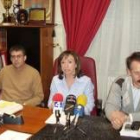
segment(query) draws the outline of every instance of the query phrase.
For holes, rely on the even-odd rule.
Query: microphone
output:
[[[66,117],[66,127],[63,129],[70,128],[70,116],[73,115],[74,115],[74,109],[76,102],[76,96],[71,94],[72,95],[68,95],[66,99],[66,104],[64,110]]]
[[[74,126],[77,126],[78,121],[79,117],[83,117],[84,115],[84,107],[81,105],[77,105],[74,110],[75,118],[74,122]]]
[[[83,117],[84,115],[84,108],[87,103],[87,99],[86,95],[82,94],[78,96],[77,100],[77,104],[75,108],[74,109],[75,120],[74,121],[74,126],[77,126],[78,121],[79,117]]]
[[[55,134],[57,130],[57,125],[60,120],[62,109],[63,111],[63,97],[61,93],[56,93],[53,97],[52,99],[54,103],[53,110],[54,115],[55,113],[56,121],[56,125],[54,131]]]
[[[79,104],[83,106],[86,106],[87,102],[87,98],[85,94],[82,94],[78,96],[77,99],[77,104]]]
[[[86,95],[82,94],[78,96],[77,99],[77,104],[74,108],[74,112],[73,112],[75,116],[75,117],[72,123],[72,127],[69,129],[65,131],[64,136],[68,137],[68,135],[71,135],[71,132],[76,129],[80,131],[81,132],[83,136],[87,136],[86,132],[84,130],[77,126],[78,121],[79,117],[83,117],[84,115],[84,108],[87,103],[87,99]]]
[[[52,99],[54,103],[53,110],[54,115],[55,114],[56,119],[56,123],[60,122],[59,121],[59,119],[61,115],[61,113],[63,109],[63,97],[61,93],[56,93],[53,97]]]

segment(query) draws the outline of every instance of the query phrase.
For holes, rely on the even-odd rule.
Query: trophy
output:
[[[10,7],[11,8],[13,0],[1,0],[4,8],[5,8],[6,12],[7,13],[3,13],[3,19],[4,17],[3,22],[6,23],[11,23],[12,21],[12,16],[9,12]]]

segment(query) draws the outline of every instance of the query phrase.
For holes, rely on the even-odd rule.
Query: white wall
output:
[[[55,27],[56,37],[54,37],[54,46],[55,44],[54,51],[54,59],[59,56],[60,53],[64,50],[65,50],[66,46],[65,41],[65,30],[63,24],[63,20],[61,14],[60,4],[60,0],[55,0],[55,22],[56,26]]]

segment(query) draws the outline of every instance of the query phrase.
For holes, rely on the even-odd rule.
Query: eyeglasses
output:
[[[15,58],[20,59],[24,56],[24,55],[11,55],[11,59],[17,59]]]

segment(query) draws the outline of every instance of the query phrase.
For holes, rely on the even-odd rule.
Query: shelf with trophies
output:
[[[5,51],[6,49],[7,55],[7,64],[11,64],[10,59],[8,53],[9,50],[12,45],[19,44],[24,46],[27,52],[27,60],[26,62],[34,67],[40,72],[42,80],[45,96],[46,100],[48,97],[49,89],[52,77],[53,57],[53,33],[54,27],[53,20],[47,22],[46,13],[46,8],[43,7],[39,8],[34,8],[32,7],[28,8],[28,10],[22,7],[22,3],[19,2],[22,0],[18,0],[18,4],[13,3],[13,0],[2,0],[3,7],[5,8],[5,13],[3,13],[3,21],[0,25],[0,41],[1,47],[0,49]],[[53,1],[52,10],[54,9],[54,1],[52,0],[46,0],[43,2],[47,2],[48,5],[50,1],[52,5],[52,1]],[[9,10],[12,6],[13,8],[13,12],[11,13],[10,14]]]

